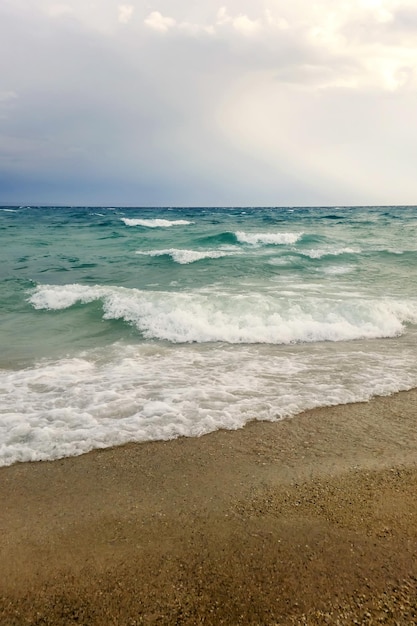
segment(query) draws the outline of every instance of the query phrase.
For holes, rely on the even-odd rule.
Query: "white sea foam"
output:
[[[0,211],[7,212],[17,212],[17,211],[13,209],[1,208],[0,207]]]
[[[286,255],[285,257],[281,256],[279,256],[268,258],[267,262],[269,265],[276,266],[284,266],[289,265],[297,261],[298,261],[298,256]]]
[[[379,342],[374,352],[364,352],[361,345],[349,344],[354,349],[335,352],[326,348],[296,351],[294,347],[278,351],[268,346],[164,346],[152,344],[126,345],[119,344],[59,361],[42,362],[30,368],[14,371],[0,370],[0,465],[8,465],[14,462],[52,459],[82,454],[94,448],[103,448],[132,441],[166,440],[181,436],[199,436],[221,428],[236,429],[253,419],[274,421],[312,407],[367,400],[374,395],[383,395],[417,385],[414,353],[412,349],[386,354],[386,343]]]
[[[322,267],[317,270],[325,274],[332,275],[342,275],[347,274],[353,271],[356,268],[352,265],[339,265],[341,266],[334,265],[336,266]]]
[[[359,254],[361,251],[361,249],[357,247],[343,247],[339,248],[331,247],[315,249],[300,251],[304,256],[307,256],[313,259],[319,259],[325,256],[338,256],[344,254]]]
[[[239,251],[215,250],[193,250],[170,248],[172,249],[167,249],[144,251],[136,251],[136,254],[144,256],[149,256],[154,257],[168,255],[176,262],[180,264],[187,264],[206,259],[216,259],[234,255],[239,253]]]
[[[245,243],[253,245],[278,245],[293,244],[300,240],[303,234],[304,233],[289,233],[285,232],[281,233],[247,233],[242,231],[238,231],[235,233],[237,240],[241,243]]]
[[[87,303],[97,300],[102,301],[104,319],[121,319],[135,326],[145,338],[167,340],[175,343],[194,342],[260,343],[287,344],[303,342],[342,341],[364,338],[395,337],[403,333],[406,322],[417,323],[417,300],[404,301],[391,299],[348,298],[300,293],[300,297],[290,298],[273,293],[234,293],[211,290],[202,290],[173,292],[147,291],[118,287],[73,285],[39,285],[29,299],[34,308],[56,310],[65,309],[77,303]]]
[[[188,225],[194,223],[187,220],[178,220],[156,219],[142,219],[120,218],[127,226],[139,226],[152,228],[169,227],[183,225]]]

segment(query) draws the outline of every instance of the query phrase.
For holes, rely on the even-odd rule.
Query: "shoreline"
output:
[[[0,469],[1,500],[0,539],[2,559],[0,589],[0,622],[11,626],[25,624],[203,624],[336,624],[368,623],[407,624],[417,622],[417,416],[417,389],[361,403],[315,409],[276,423],[253,421],[238,431],[218,431],[201,437],[125,445],[58,460],[17,464]]]

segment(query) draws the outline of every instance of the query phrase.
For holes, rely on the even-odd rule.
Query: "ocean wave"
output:
[[[143,219],[125,218],[121,218],[121,220],[125,225],[130,226],[139,226],[151,228],[160,228],[192,224],[193,222],[186,220],[178,220],[156,219]]]
[[[321,216],[321,219],[334,220],[339,220],[341,221],[345,219],[345,217],[344,215],[330,214],[329,215],[325,215]]]
[[[221,429],[237,429],[254,419],[275,421],[314,407],[367,400],[374,395],[385,395],[417,385],[414,350],[396,353],[380,351],[364,353],[360,348],[341,352],[304,350],[298,354],[272,351],[266,346],[219,347],[130,345],[114,344],[109,347],[58,360],[43,361],[21,370],[0,370],[0,393],[2,404],[0,419],[0,467],[20,461],[39,461],[79,455],[94,449],[134,442],[171,439],[181,436],[198,436]]]
[[[102,305],[104,319],[120,319],[136,327],[145,338],[165,340],[175,343],[206,342],[289,344],[305,342],[344,341],[365,338],[394,337],[402,334],[406,323],[417,324],[417,302],[390,299],[342,298],[309,295],[305,293],[295,298],[285,298],[273,293],[262,293],[234,294],[229,291],[201,290],[178,292],[144,291],[120,287],[73,285],[39,285],[28,299],[35,309],[58,310],[66,309],[78,303],[85,304],[99,300]]]
[[[243,231],[237,231],[235,234],[236,238],[239,243],[244,243],[252,245],[277,245],[294,244],[302,238],[303,233],[289,233],[285,232],[281,233],[247,233]]]
[[[362,250],[358,247],[349,247],[333,248],[329,247],[329,248],[314,249],[306,250],[299,250],[298,252],[304,256],[307,256],[313,259],[319,259],[328,256],[336,256],[345,255],[360,254]]]
[[[175,263],[184,264],[188,264],[205,259],[217,259],[238,254],[238,251],[212,250],[192,250],[171,248],[173,249],[144,251],[136,251],[137,255],[156,257],[161,256],[170,256]]]
[[[207,235],[203,237],[198,238],[197,244],[205,246],[232,246],[238,244],[237,239],[235,233],[228,231]]]
[[[353,265],[339,265],[337,266],[321,267],[316,270],[318,271],[328,275],[341,275],[348,274],[355,270],[355,266]]]

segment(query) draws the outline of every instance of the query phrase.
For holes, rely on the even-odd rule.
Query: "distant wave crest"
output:
[[[155,257],[162,256],[170,256],[174,262],[181,264],[187,264],[206,259],[216,259],[237,254],[237,251],[213,250],[192,250],[171,248],[173,249],[166,249],[146,251],[135,251],[138,255]]]
[[[192,224],[193,222],[186,220],[178,220],[156,219],[144,219],[124,218],[120,219],[128,226],[139,226],[153,228],[160,228]]]
[[[360,248],[356,247],[343,247],[339,248],[335,247],[327,247],[329,248],[312,249],[299,252],[304,256],[307,256],[313,259],[319,259],[328,256],[338,256],[346,254],[360,254],[361,252]]]
[[[300,240],[302,236],[302,233],[290,233],[286,232],[280,233],[247,233],[243,231],[237,231],[235,234],[238,242],[254,245],[278,245],[293,244]]]

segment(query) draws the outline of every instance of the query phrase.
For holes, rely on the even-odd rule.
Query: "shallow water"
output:
[[[252,419],[277,420],[315,406],[346,403],[417,386],[416,357],[417,319],[417,207],[263,209],[237,208],[161,209],[4,207],[0,209],[0,299],[2,312],[0,332],[0,464],[73,455],[123,442],[199,435],[220,428],[239,428]]]

